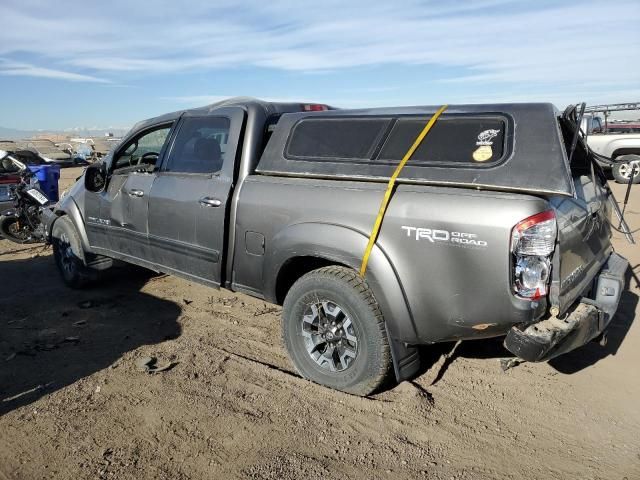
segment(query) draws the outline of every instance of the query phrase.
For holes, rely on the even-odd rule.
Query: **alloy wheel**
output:
[[[318,366],[331,372],[341,372],[350,367],[358,354],[358,341],[356,331],[350,318],[338,304],[327,300],[322,300],[309,305],[302,319],[302,333],[307,351],[310,356]]]
[[[620,175],[627,179],[629,179],[633,173],[634,178],[640,175],[640,161],[631,161],[633,162],[625,163],[621,164],[619,168]]]

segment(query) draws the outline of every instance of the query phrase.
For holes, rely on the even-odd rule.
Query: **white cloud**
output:
[[[312,4],[286,1],[213,2],[193,0],[187,4],[171,1],[134,3],[115,0],[107,8],[83,1],[67,3],[64,11],[55,3],[21,0],[5,0],[0,7],[3,24],[17,27],[0,29],[0,55],[7,57],[28,53],[52,68],[29,67],[14,69],[12,74],[29,74],[74,80],[100,81],[97,74],[119,81],[126,75],[206,70],[242,66],[256,66],[291,71],[322,71],[382,65],[432,65],[464,72],[440,81],[460,86],[494,84],[543,86],[548,93],[570,88],[585,81],[627,91],[640,82],[640,64],[635,60],[640,49],[640,37],[637,26],[640,21],[640,5],[636,0],[563,2],[559,3],[486,0],[475,2],[407,1],[376,4],[368,0],[316,2]]]
[[[110,81],[89,75],[35,66],[30,64],[18,62],[8,61],[4,59],[0,59],[0,75],[15,76],[25,76],[46,78],[80,82],[90,82],[107,83]]]

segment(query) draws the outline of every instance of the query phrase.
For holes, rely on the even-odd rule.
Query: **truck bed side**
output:
[[[376,278],[375,261],[366,277],[382,304],[388,284],[397,283],[407,301],[410,319],[387,318],[395,337],[408,342],[424,342],[495,335],[506,332],[513,324],[532,321],[544,311],[544,301],[532,310],[531,303],[517,298],[511,293],[509,244],[511,229],[519,221],[549,207],[544,199],[529,195],[416,185],[400,185],[390,203],[374,253],[389,260],[396,278]],[[277,278],[285,260],[310,252],[357,269],[359,265],[386,184],[378,183],[275,177],[252,175],[245,180],[237,217],[233,288],[262,294],[268,300],[277,301]],[[299,237],[300,225],[317,237]],[[342,251],[334,245],[340,241],[341,231],[344,236]],[[288,236],[296,237],[297,244],[287,241]]]

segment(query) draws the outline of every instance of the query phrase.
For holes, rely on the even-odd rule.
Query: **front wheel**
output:
[[[84,265],[84,253],[79,236],[71,220],[66,216],[62,216],[53,223],[52,234],[52,241],[54,257],[56,264],[65,283],[72,288],[81,288],[86,285],[96,277],[95,272]]]
[[[317,383],[355,395],[365,396],[371,394],[383,384],[392,369],[391,355],[383,317],[377,302],[368,286],[355,271],[344,267],[332,266],[315,270],[303,276],[291,288],[284,301],[282,332],[284,342],[294,366],[302,376]]]
[[[632,183],[636,184],[640,183],[640,155],[623,155],[616,158],[616,162],[620,162],[612,166],[612,175],[617,183],[628,184],[631,177],[632,179]]]

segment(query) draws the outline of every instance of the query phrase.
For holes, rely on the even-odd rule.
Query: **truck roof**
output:
[[[188,109],[180,110],[165,114],[138,122],[132,127],[131,131],[138,130],[142,128],[163,122],[168,122],[178,118],[185,113],[206,115],[217,109],[227,107],[241,107],[247,111],[256,109],[260,109],[268,115],[288,112],[301,111],[304,105],[311,104],[308,102],[276,102],[266,101],[251,97],[242,97],[234,97],[210,104],[205,106]]]

